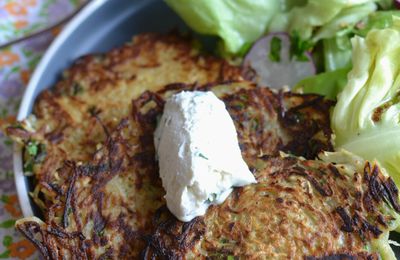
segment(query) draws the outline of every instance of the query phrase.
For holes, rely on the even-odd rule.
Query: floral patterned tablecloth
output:
[[[0,121],[12,120],[16,115],[23,92],[35,67],[46,49],[61,27],[57,27],[7,47],[0,49]],[[10,41],[39,32],[59,22],[64,18],[72,14],[85,0],[0,0],[0,46]],[[12,142],[0,132],[0,259],[37,259],[38,255],[33,245],[20,235],[14,228],[15,221],[22,216],[15,188],[12,167]]]

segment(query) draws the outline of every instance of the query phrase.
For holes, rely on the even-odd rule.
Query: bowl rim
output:
[[[58,36],[54,39],[36,67],[23,95],[17,116],[17,120],[20,121],[24,119],[30,115],[33,102],[36,97],[35,92],[39,85],[40,79],[45,72],[52,58],[57,52],[60,47],[80,25],[80,24],[109,0],[93,0],[86,4],[79,13],[68,22]],[[30,217],[35,215],[31,203],[31,199],[29,195],[29,189],[26,175],[24,174],[23,167],[23,148],[20,144],[14,143],[13,150],[13,160],[14,180],[21,210],[24,217]]]

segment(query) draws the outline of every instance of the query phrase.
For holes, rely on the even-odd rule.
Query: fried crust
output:
[[[34,140],[45,147],[39,159],[35,158],[33,168],[28,170],[33,172],[37,183],[34,194],[42,193],[44,202],[35,197],[36,202],[45,213],[49,207],[46,201],[54,201],[59,184],[67,181],[69,177],[54,173],[58,168],[62,167],[65,161],[90,161],[98,146],[107,138],[102,126],[94,115],[98,117],[106,128],[111,129],[115,128],[122,118],[130,116],[131,102],[145,91],[157,91],[169,84],[181,83],[200,85],[228,80],[242,80],[241,68],[229,64],[224,60],[200,53],[194,46],[192,39],[175,33],[165,34],[145,33],[134,37],[132,41],[105,54],[89,55],[80,58],[68,69],[62,74],[62,78],[53,88],[43,91],[36,100],[33,111],[34,117],[7,128],[7,133],[16,140],[27,145],[30,140]]]
[[[28,219],[20,220],[15,226],[36,244],[47,259],[59,259],[63,256],[73,258],[102,258],[122,259],[137,258],[146,246],[147,239],[157,225],[152,220],[158,209],[165,207],[164,192],[159,177],[153,142],[153,134],[157,119],[161,115],[166,97],[183,90],[212,91],[224,101],[237,129],[239,141],[243,156],[254,173],[259,167],[259,157],[270,155],[278,155],[281,150],[312,159],[322,149],[331,150],[329,119],[329,109],[332,103],[314,95],[301,95],[289,93],[275,93],[266,88],[258,88],[252,83],[245,81],[234,82],[230,81],[220,84],[208,84],[201,86],[197,84],[170,84],[156,92],[146,91],[130,104],[131,112],[113,128],[106,124],[103,119],[102,111],[91,111],[90,117],[103,132],[104,140],[89,160],[65,160],[59,168],[53,168],[39,176],[41,181],[38,185],[48,191],[46,204],[47,210],[44,222]],[[295,141],[304,144],[303,149],[293,150],[289,149]],[[307,134],[298,137],[299,123]],[[293,123],[292,114],[301,118]],[[32,131],[31,138],[37,133]]]
[[[259,168],[255,173],[257,183],[240,188],[236,188],[222,205],[211,206],[204,216],[195,218],[190,222],[185,223],[178,220],[164,207],[159,209],[153,220],[158,224],[152,235],[147,237],[147,247],[143,254],[144,259],[225,259],[229,256],[241,259],[380,259],[376,249],[372,249],[374,241],[388,235],[388,229],[396,219],[397,215],[391,209],[399,213],[398,192],[392,179],[383,174],[377,165],[365,162],[364,167],[356,169],[350,167],[319,161],[306,160],[293,157],[278,157],[264,156],[259,159]]]

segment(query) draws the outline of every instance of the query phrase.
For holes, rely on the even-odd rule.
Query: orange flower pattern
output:
[[[4,206],[5,210],[13,217],[18,218],[16,217],[21,217],[22,215],[21,211],[20,211],[18,203],[18,199],[16,195],[13,195],[9,196]]]
[[[26,259],[34,254],[36,250],[33,244],[28,241],[29,240],[24,239],[17,242],[10,244],[10,247],[9,245],[8,249],[10,252],[10,257],[16,257],[20,259]]]
[[[56,28],[45,34],[42,34],[25,41],[0,50],[0,125],[16,117],[18,103],[29,80],[31,74],[46,48],[61,28]],[[14,39],[28,35],[57,22],[81,4],[85,0],[0,0],[0,45]],[[14,229],[15,220],[23,216],[19,205],[13,180],[12,163],[12,142],[0,133],[0,259],[38,259],[38,254],[34,246]]]
[[[28,24],[28,21],[24,20],[19,20],[14,23],[14,27],[17,29],[21,29],[25,28]]]
[[[0,68],[4,67],[8,65],[13,65],[14,63],[19,61],[19,56],[16,54],[9,51],[2,51],[4,52],[0,52]]]
[[[74,11],[76,7],[77,7],[87,0],[0,0],[0,45],[15,39],[23,37],[42,30],[57,23],[65,17]]]
[[[15,16],[19,16],[26,15],[27,13],[27,9],[21,3],[15,2],[8,2],[10,3],[6,3],[3,8],[11,15]]]
[[[21,2],[24,6],[28,6],[31,7],[36,5],[37,3],[37,1],[35,0],[22,0]]]

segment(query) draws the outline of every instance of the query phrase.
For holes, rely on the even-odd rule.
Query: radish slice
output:
[[[266,86],[278,89],[287,86],[290,88],[296,85],[299,81],[316,73],[316,68],[310,53],[306,53],[307,61],[300,61],[296,60],[296,57],[290,57],[290,36],[286,33],[271,33],[257,41],[246,56],[244,60],[244,65],[253,69],[257,74],[254,80],[259,86]]]
[[[400,0],[394,0],[394,4],[397,9],[400,9]]]

